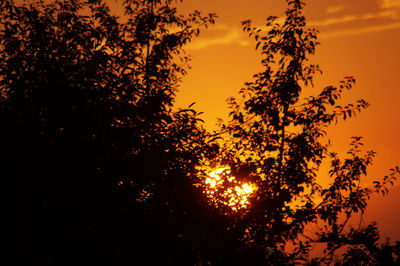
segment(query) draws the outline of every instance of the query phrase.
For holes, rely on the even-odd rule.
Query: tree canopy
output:
[[[7,210],[10,218],[9,263],[20,264],[82,265],[101,264],[199,264],[233,265],[328,264],[334,262],[335,255],[342,254],[340,264],[364,263],[381,265],[399,263],[400,243],[380,243],[376,224],[355,227],[349,220],[356,214],[363,214],[372,193],[387,192],[387,185],[393,182],[400,170],[397,166],[382,180],[373,180],[374,187],[363,187],[360,182],[376,154],[372,151],[361,152],[362,137],[352,137],[347,159],[331,151],[326,130],[329,125],[348,119],[369,105],[364,99],[345,105],[338,104],[342,94],[354,86],[355,78],[347,77],[336,86],[325,87],[313,96],[304,97],[304,89],[312,87],[314,75],[322,71],[308,61],[318,45],[317,30],[308,27],[302,11],[304,4],[301,0],[289,0],[284,22],[279,25],[277,17],[267,17],[266,30],[254,28],[250,20],[242,22],[243,30],[256,41],[256,49],[260,50],[263,70],[241,89],[239,99],[231,98],[227,101],[231,112],[228,121],[222,122],[219,132],[209,133],[202,125],[199,112],[192,108],[174,110],[174,101],[181,77],[186,74],[189,59],[183,47],[200,33],[200,29],[215,22],[216,14],[202,15],[198,10],[186,16],[179,15],[172,0],[126,0],[122,2],[125,12],[122,18],[117,17],[103,0],[57,0],[50,3],[35,1],[18,5],[10,0],[0,2],[0,117],[2,125],[0,158],[2,175],[7,185]],[[251,184],[254,191],[243,199],[249,203],[242,208],[234,208],[226,202],[239,183]],[[319,167],[324,160],[331,160],[330,186],[321,187]],[[207,195],[207,176],[218,167],[219,187]],[[310,255],[315,245],[322,245],[324,253],[314,257]],[[312,224],[319,228],[310,234],[305,229]]]
[[[179,16],[171,1],[124,1],[126,22],[115,16],[104,1],[86,1],[69,0],[46,3],[41,1],[27,2],[20,6],[10,1],[1,1],[0,32],[1,119],[2,123],[1,142],[2,175],[7,181],[14,230],[10,245],[15,252],[15,259],[23,264],[37,259],[46,261],[50,264],[70,264],[79,258],[81,264],[101,263],[105,254],[122,261],[131,254],[124,251],[134,248],[135,254],[149,260],[154,252],[163,252],[166,257],[170,249],[178,249],[175,245],[166,245],[170,240],[177,241],[178,225],[182,216],[192,212],[190,197],[197,201],[195,188],[186,174],[193,173],[194,166],[206,149],[204,130],[198,126],[198,113],[192,109],[172,111],[173,101],[180,77],[186,72],[188,58],[183,54],[182,47],[193,37],[197,36],[200,28],[214,22],[214,14],[203,16],[197,11],[187,17]]]

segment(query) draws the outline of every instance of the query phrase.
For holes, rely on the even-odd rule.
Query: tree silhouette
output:
[[[243,28],[256,42],[256,49],[261,49],[263,70],[254,76],[254,81],[246,83],[246,87],[240,90],[241,99],[228,98],[231,111],[228,123],[221,125],[220,135],[225,138],[219,162],[230,166],[234,176],[254,183],[257,187],[248,210],[242,213],[234,223],[237,236],[241,232],[243,260],[261,264],[330,264],[340,248],[345,255],[341,263],[350,264],[356,261],[368,264],[386,264],[398,258],[398,243],[394,246],[378,244],[379,235],[375,225],[353,227],[348,221],[357,213],[363,213],[367,205],[367,201],[372,193],[387,192],[386,184],[393,182],[400,170],[397,166],[381,181],[374,181],[374,186],[370,188],[361,186],[360,179],[367,174],[367,168],[371,163],[375,154],[372,150],[363,154],[360,149],[362,145],[361,137],[353,137],[347,159],[338,159],[337,153],[328,152],[329,142],[326,136],[326,128],[342,119],[346,120],[368,106],[368,103],[361,99],[355,103],[342,106],[337,104],[343,92],[352,88],[355,81],[353,77],[345,77],[338,86],[327,86],[314,96],[303,97],[303,88],[313,87],[313,76],[321,71],[318,66],[307,63],[309,56],[313,54],[318,43],[316,30],[307,27],[305,18],[302,13],[304,3],[299,0],[289,0],[284,22],[280,25],[277,21],[277,17],[267,17],[266,32],[252,26],[251,21],[243,21]],[[328,187],[322,187],[319,183],[319,168],[323,160],[328,158],[332,161],[329,176],[331,183]],[[324,256],[312,258],[310,252],[316,244],[323,245]],[[311,224],[315,224],[314,232],[310,234],[306,228]],[[230,189],[231,185],[225,185],[224,190]]]
[[[14,230],[10,231],[10,262],[18,264],[95,264],[132,263],[132,256],[136,262],[167,261],[171,259],[194,260],[198,251],[185,243],[198,236],[195,231],[188,231],[194,215],[202,205],[199,189],[193,186],[190,177],[198,160],[207,150],[206,133],[198,124],[198,113],[191,108],[174,112],[172,106],[180,77],[186,73],[188,59],[183,53],[182,47],[199,33],[199,28],[214,22],[214,15],[203,16],[197,11],[187,17],[179,15],[169,0],[141,0],[123,1],[126,22],[113,15],[104,1],[89,1],[67,0],[47,4],[41,1],[27,2],[20,6],[7,0],[0,3],[0,86],[1,90],[0,115],[2,125],[1,136],[1,174],[7,183],[9,213]],[[187,258],[178,256],[179,247],[186,247]],[[205,215],[195,215],[200,220]],[[113,192],[110,198],[110,183]]]
[[[385,264],[398,262],[399,244],[379,244],[379,234],[375,224],[356,228],[347,226],[352,214],[365,211],[367,198],[374,192],[388,192],[386,187],[400,171],[397,167],[381,181],[375,181],[373,189],[360,186],[360,180],[374,156],[374,152],[360,153],[361,137],[354,137],[346,160],[340,160],[336,154],[328,152],[325,129],[331,124],[354,115],[369,104],[362,100],[345,106],[336,105],[343,91],[352,87],[354,79],[348,76],[338,87],[328,86],[317,95],[306,98],[302,97],[302,88],[312,84],[314,74],[320,71],[318,67],[306,63],[318,43],[315,30],[307,28],[300,0],[290,1],[284,25],[277,25],[275,16],[267,19],[268,32],[264,35],[247,21],[243,23],[244,30],[254,37],[262,52],[264,71],[254,76],[255,80],[240,91],[242,98],[239,104],[235,98],[230,99],[231,117],[218,134],[211,135],[201,126],[198,112],[191,108],[173,111],[174,98],[181,78],[186,72],[188,59],[183,50],[185,44],[198,35],[201,27],[214,23],[215,14],[204,16],[196,11],[186,17],[177,13],[172,0],[126,0],[122,2],[125,12],[124,18],[117,18],[103,0],[58,0],[47,4],[42,1],[26,2],[22,6],[7,0],[0,2],[0,146],[0,171],[7,188],[7,214],[10,219],[8,264],[81,265],[170,264],[175,265],[198,264],[235,265],[331,263],[339,249],[345,248],[341,263]],[[205,195],[204,176],[216,165],[227,165],[238,180],[254,183],[257,188],[248,207],[235,211],[229,206],[218,203],[224,199],[223,192],[233,188],[233,183],[225,182],[214,196],[213,206]],[[317,176],[320,164],[327,157],[331,158],[331,185],[325,188],[318,184]],[[310,253],[315,243],[324,243],[326,256],[311,258]],[[309,236],[305,230],[306,226],[319,222],[320,230]],[[220,176],[226,181],[229,177],[226,169]]]

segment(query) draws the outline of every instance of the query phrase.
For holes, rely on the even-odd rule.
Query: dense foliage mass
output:
[[[186,233],[185,223],[191,224],[192,214],[198,210],[190,205],[200,200],[188,174],[193,173],[196,162],[206,150],[204,130],[199,127],[197,113],[191,109],[172,112],[172,105],[179,80],[187,68],[187,58],[182,52],[182,47],[193,37],[199,35],[199,28],[214,22],[214,15],[202,16],[198,11],[185,17],[177,14],[170,1],[124,1],[125,15],[123,20],[113,15],[104,1],[87,1],[67,0],[48,3],[40,1],[27,1],[22,7],[10,1],[0,1],[0,82],[1,152],[2,177],[7,180],[12,230],[9,246],[15,253],[9,257],[18,265],[40,260],[48,264],[95,264],[105,262],[105,256],[114,260],[130,261],[132,256],[139,260],[178,258],[177,253],[185,242],[177,236]],[[195,258],[188,247],[188,257]]]
[[[10,221],[8,263],[17,265],[42,264],[58,265],[191,264],[283,264],[330,263],[340,251],[343,265],[358,262],[369,264],[399,263],[400,244],[379,244],[379,235],[375,224],[356,228],[349,227],[348,222],[354,213],[363,213],[371,193],[386,191],[386,184],[392,181],[400,170],[396,168],[382,181],[375,181],[373,189],[361,187],[360,182],[373,158],[374,152],[360,153],[361,137],[354,137],[347,159],[341,160],[335,153],[328,153],[328,145],[324,141],[326,126],[355,114],[369,104],[362,100],[345,106],[336,105],[343,91],[352,87],[354,79],[348,76],[338,87],[328,86],[315,96],[302,97],[302,89],[312,84],[314,74],[319,71],[318,66],[307,65],[308,56],[314,53],[317,43],[317,31],[307,28],[301,0],[290,1],[283,26],[275,23],[277,17],[268,17],[266,32],[252,27],[250,20],[243,23],[244,30],[254,37],[261,52],[264,71],[256,75],[240,92],[242,100],[230,99],[231,117],[218,134],[211,134],[202,128],[198,113],[192,108],[173,111],[174,98],[181,78],[186,72],[188,59],[183,50],[185,44],[198,35],[201,27],[214,23],[215,14],[204,16],[197,11],[185,17],[177,13],[172,0],[126,0],[122,2],[125,12],[122,18],[115,17],[104,0],[57,0],[50,3],[30,0],[19,6],[10,0],[0,1],[0,117],[2,128],[0,135],[1,175],[7,186],[7,213]],[[247,199],[248,186],[242,186],[246,196],[246,208],[236,208],[220,203],[239,182],[254,185],[255,189]],[[235,175],[236,183],[222,181],[218,191],[211,199],[205,195],[206,177],[218,164],[230,170],[220,170],[218,178],[226,180]],[[329,173],[332,183],[328,188],[320,187],[317,177],[320,163],[327,157],[331,158],[332,169]],[[309,255],[315,243],[322,243],[325,255],[313,258]],[[311,235],[304,233],[307,225],[319,222],[320,228]]]

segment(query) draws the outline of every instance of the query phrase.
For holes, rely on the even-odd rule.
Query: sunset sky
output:
[[[316,54],[311,58],[311,62],[319,64],[323,71],[323,75],[317,76],[314,89],[308,89],[317,93],[325,86],[336,85],[346,76],[355,76],[356,84],[351,91],[344,92],[342,100],[343,105],[362,98],[371,105],[359,115],[331,127],[327,133],[333,145],[331,150],[336,152],[344,158],[349,147],[350,136],[364,136],[365,150],[375,150],[377,154],[373,166],[369,168],[368,177],[364,183],[368,185],[373,179],[378,179],[389,173],[389,169],[400,164],[400,0],[306,0],[305,13],[308,25],[316,28],[320,31],[319,40],[321,44],[317,48]],[[244,83],[252,80],[252,76],[262,70],[259,51],[255,51],[255,44],[241,28],[241,21],[251,19],[254,26],[264,26],[266,16],[274,16],[283,17],[287,4],[286,0],[185,0],[177,5],[179,11],[186,14],[196,9],[204,13],[215,13],[219,16],[215,24],[206,29],[186,47],[186,51],[192,57],[191,68],[184,78],[177,96],[175,106],[185,108],[195,101],[194,109],[203,112],[202,118],[207,129],[212,130],[216,129],[217,118],[227,119],[228,109],[225,101],[228,97],[235,96]],[[377,220],[383,239],[388,236],[393,240],[400,240],[400,179],[386,197],[376,196],[370,202],[365,217],[367,221]],[[321,177],[322,183],[328,184],[330,180],[326,175]],[[116,0],[113,4],[116,9],[122,11]],[[323,167],[327,172],[327,164]]]
[[[374,165],[369,169],[369,180],[383,177],[393,167],[400,164],[400,141],[399,137],[400,119],[400,0],[308,0],[304,11],[309,25],[320,30],[319,38],[321,45],[317,47],[316,55],[311,58],[312,62],[319,64],[323,71],[323,75],[319,76],[314,89],[315,93],[327,85],[336,85],[344,76],[355,76],[357,85],[349,92],[344,93],[342,102],[347,103],[362,98],[370,102],[371,106],[356,117],[332,127],[328,133],[333,145],[332,149],[345,157],[351,136],[363,136],[366,150],[374,149],[377,153]],[[196,101],[195,109],[204,112],[203,117],[207,129],[216,129],[217,118],[226,118],[228,111],[225,99],[234,96],[246,81],[252,81],[252,75],[261,70],[260,55],[254,48],[254,43],[241,29],[241,21],[250,18],[255,26],[263,26],[266,17],[271,15],[282,17],[287,4],[285,0],[186,0],[177,7],[184,12],[196,9],[206,13],[215,12],[219,17],[214,25],[203,31],[201,35],[188,46],[187,51],[192,57],[192,68],[184,79],[177,97],[176,107],[184,107]],[[376,197],[370,202],[366,217],[367,221],[376,220],[384,238],[389,237],[393,240],[400,240],[400,215],[399,211],[400,197],[400,187],[397,185],[390,190],[389,195]],[[327,177],[324,182],[330,182]]]
[[[83,264],[194,265],[358,264],[379,265],[399,262],[400,232],[400,0],[4,0],[0,0],[0,115],[2,121],[0,149],[1,173],[6,182],[6,214],[10,224],[7,228],[7,261],[16,265],[73,264],[78,261]],[[304,2],[305,30],[299,12],[298,1]],[[297,84],[292,79],[299,79],[299,64],[303,75]],[[386,192],[386,187],[390,192],[371,196],[372,191]],[[397,181],[391,185],[393,173],[397,173]],[[287,21],[285,12],[292,1]],[[316,31],[319,46],[314,46]],[[110,185],[110,194],[102,193]],[[249,33],[255,33],[258,43]]]

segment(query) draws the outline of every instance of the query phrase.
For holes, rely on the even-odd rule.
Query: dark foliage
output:
[[[186,73],[188,60],[183,49],[184,45],[199,34],[199,28],[214,23],[215,15],[203,16],[197,11],[185,17],[178,14],[171,0],[124,0],[125,16],[117,18],[103,0],[57,0],[50,3],[26,1],[22,6],[6,0],[0,3],[0,171],[7,188],[8,254],[6,263],[18,265],[175,265],[212,264],[221,265],[310,264],[331,263],[340,249],[345,248],[340,264],[382,264],[399,263],[399,244],[379,244],[379,235],[375,224],[357,228],[349,227],[348,222],[354,213],[363,213],[370,195],[376,192],[388,192],[386,187],[400,171],[397,167],[382,181],[375,181],[373,189],[360,186],[360,180],[374,156],[374,152],[360,153],[361,137],[354,137],[347,159],[341,161],[335,153],[328,153],[328,144],[324,142],[326,126],[354,115],[369,104],[362,100],[344,107],[337,104],[343,91],[352,87],[354,79],[348,76],[338,87],[328,86],[317,95],[306,98],[302,97],[302,88],[311,85],[319,66],[307,65],[308,56],[313,54],[318,43],[315,30],[307,29],[301,1],[290,1],[284,25],[277,25],[275,16],[267,19],[268,32],[264,35],[247,21],[243,23],[244,30],[253,36],[262,52],[264,71],[254,76],[255,80],[241,90],[242,102],[230,98],[231,118],[218,134],[210,135],[201,126],[198,112],[190,108],[173,112],[174,97],[181,77]],[[203,192],[204,161],[211,165],[229,165],[237,179],[254,183],[258,188],[251,200],[250,208],[235,212],[223,205],[210,206]],[[331,158],[331,185],[326,188],[320,186],[317,177],[320,164],[327,157]],[[316,243],[326,244],[324,257],[311,258],[309,254]],[[305,227],[318,222],[321,228],[312,235],[306,234]],[[229,184],[219,190],[229,189]]]
[[[161,261],[178,260],[192,262],[197,259],[200,245],[191,242],[205,236],[198,225],[206,215],[197,213],[207,207],[202,203],[198,188],[194,187],[194,166],[207,149],[204,130],[198,125],[198,115],[192,108],[175,112],[171,110],[180,75],[185,75],[187,59],[181,48],[192,38],[200,33],[198,28],[214,22],[214,15],[202,16],[198,11],[186,17],[178,15],[171,1],[124,1],[125,13],[124,21],[114,16],[103,1],[89,1],[65,0],[47,4],[41,1],[29,2],[19,6],[10,1],[2,1],[0,5],[0,77],[1,99],[0,103],[1,135],[1,176],[7,183],[8,214],[12,226],[9,230],[9,263],[20,264],[89,265]]]
[[[393,182],[400,170],[397,166],[381,181],[374,181],[375,185],[371,188],[361,186],[360,179],[367,175],[367,167],[371,164],[375,153],[369,150],[365,155],[361,151],[361,137],[353,137],[347,159],[341,161],[334,152],[328,152],[329,141],[326,135],[326,128],[330,125],[349,118],[368,106],[368,103],[361,99],[355,103],[343,106],[338,104],[343,92],[352,88],[355,81],[353,77],[345,77],[338,86],[327,86],[314,96],[303,97],[303,88],[312,88],[314,75],[321,72],[318,65],[308,64],[308,57],[313,54],[318,43],[316,30],[307,27],[305,18],[302,13],[304,3],[299,0],[289,0],[285,20],[280,25],[277,21],[277,17],[267,17],[266,32],[252,26],[250,21],[243,21],[243,29],[256,41],[256,49],[261,49],[263,70],[254,76],[254,81],[247,83],[245,88],[240,90],[241,99],[228,99],[231,110],[229,123],[222,124],[221,135],[225,140],[219,160],[224,164],[228,164],[237,176],[243,176],[258,187],[249,209],[234,221],[237,236],[241,233],[243,243],[242,256],[261,264],[330,264],[336,255],[344,254],[343,263],[350,263],[358,260],[370,264],[386,265],[398,259],[399,254],[396,246],[378,246],[379,234],[374,225],[354,227],[349,225],[349,219],[357,214],[363,214],[372,193],[387,192],[386,184]],[[331,158],[331,169],[328,174],[332,184],[323,188],[320,184],[319,169],[323,159]],[[312,258],[310,254],[315,245],[324,246],[324,256]]]

